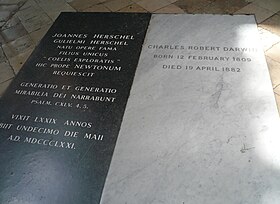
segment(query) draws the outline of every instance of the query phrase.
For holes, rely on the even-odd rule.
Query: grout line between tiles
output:
[[[14,78],[15,77],[12,77],[0,83],[0,85],[1,85],[10,80]]]
[[[15,11],[11,13],[11,14],[6,21],[0,28],[1,30],[3,26],[4,27],[10,19],[12,19],[15,14],[20,10],[22,6],[24,6],[27,1],[28,0],[25,0]],[[15,5],[13,4],[8,4],[11,5]]]
[[[280,87],[280,84],[276,85],[273,89],[276,89],[279,85]]]
[[[2,43],[0,46],[1,51],[2,49],[3,54],[6,59],[8,64],[11,68],[13,72],[14,76],[16,76],[16,73],[14,69],[10,63],[10,62],[5,52],[4,51],[3,46],[2,48]]]

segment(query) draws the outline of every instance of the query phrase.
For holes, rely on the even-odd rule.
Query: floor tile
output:
[[[197,10],[199,10],[206,6],[210,4],[212,2],[209,0],[179,0],[174,3],[174,5],[175,5],[182,9],[183,10],[188,13],[193,13]]]
[[[232,14],[237,11],[244,7],[245,6],[249,4],[246,0],[234,0],[236,1],[228,0],[215,0],[214,2],[207,6],[203,9],[204,13],[223,14]]]
[[[268,50],[267,50],[265,54],[272,59],[280,63],[280,42],[278,43],[273,46]]]
[[[173,3],[177,2],[179,0],[167,0],[168,2]]]
[[[209,4],[211,5],[207,5],[207,6],[198,10],[202,11],[199,13],[208,14],[227,14],[229,13],[227,9],[224,8],[219,6],[220,5],[213,4]]]
[[[2,27],[1,25],[1,30],[9,29],[10,28],[15,26],[20,23],[20,19],[16,16],[14,15],[8,19]]]
[[[12,68],[16,74],[18,73],[22,66],[28,58],[32,52],[33,50],[34,49],[30,49],[14,57],[9,59],[10,64],[12,67]]]
[[[22,53],[29,49],[34,47],[34,43],[30,37],[29,35],[26,35],[6,44],[2,45],[4,50],[5,54],[8,58],[9,59],[18,55],[21,53]]]
[[[132,4],[124,8],[119,10],[119,12],[129,12],[144,13],[148,11],[146,10],[137,4],[135,3],[133,4]]]
[[[280,15],[276,14],[266,20],[260,24],[261,27],[272,32],[273,33],[274,33],[280,36]]]
[[[39,13],[39,14],[34,16],[34,17],[27,19],[24,21],[22,21],[22,23],[26,30],[30,33],[34,31],[38,30],[42,27],[44,27],[44,26],[52,23],[52,21],[49,16],[45,13]]]
[[[100,4],[101,3],[104,3],[109,2],[114,0],[98,0]],[[136,1],[140,1],[138,0],[132,0],[133,2]]]
[[[4,44],[5,42],[4,38],[0,35],[0,44]]]
[[[68,1],[62,0],[34,0],[39,3],[38,4],[43,10],[54,22],[61,12],[74,12],[78,11],[66,2]],[[91,5],[93,4],[88,4],[87,3],[85,0],[84,1],[81,0],[79,1],[81,6],[86,8],[87,7]],[[70,1],[75,5],[78,1]],[[93,0],[96,2],[99,0]]]
[[[54,21],[55,21],[55,20],[59,15],[62,12],[75,12],[77,11],[73,8],[67,3],[63,3],[52,9],[44,10],[50,18]]]
[[[186,12],[177,6],[173,4],[171,4],[167,6],[160,9],[154,12],[157,13],[184,13]]]
[[[98,0],[74,0],[70,2],[69,1],[70,6],[71,6],[78,11],[80,11],[85,10],[85,9],[98,4],[101,2]]]
[[[252,3],[242,8],[236,12],[234,13],[237,14],[255,14],[256,19],[257,23],[259,23],[267,19],[273,15],[275,13],[271,11],[264,8],[260,7],[255,4]]]
[[[278,0],[255,0],[253,3],[259,6],[267,9],[276,13],[276,12],[280,11],[280,1]]]
[[[2,37],[4,41],[4,42],[1,43],[7,43],[12,41],[27,34],[29,34],[28,33],[25,28],[20,21],[15,15],[14,17],[5,24],[2,28],[0,32],[0,34]],[[18,20],[15,20],[16,19]]]
[[[9,80],[14,77],[14,73],[11,67],[8,63],[9,62],[3,62],[1,63],[0,64],[0,83],[2,83],[8,80]]]
[[[146,10],[150,12],[152,12],[164,7],[170,4],[172,4],[166,0],[152,0],[154,1],[148,0],[142,0],[138,2],[137,3],[137,4],[144,8]]]
[[[34,31],[38,30],[48,24],[52,24],[52,20],[50,18],[40,6],[33,0],[29,0],[17,13],[16,15],[18,16],[26,30],[30,33]]]
[[[65,0],[33,0],[44,10],[48,10],[55,9],[61,5],[65,3]]]
[[[4,5],[7,4],[5,5],[14,4],[21,4],[26,0],[1,0],[0,3]]]
[[[77,11],[68,4],[68,3],[63,0],[34,0],[38,2],[38,4],[42,9],[53,21],[58,17],[61,12],[73,12]]]
[[[271,79],[273,88],[274,88],[278,85],[280,84],[280,63],[279,63],[268,57],[266,57],[266,59],[268,66]]]
[[[17,15],[22,22],[23,22],[38,15],[45,12],[43,10],[40,6],[39,8],[38,4],[34,1],[32,0],[28,0],[24,6],[16,13],[16,17]]]
[[[109,2],[108,2],[103,5],[105,6],[110,9],[110,10],[114,12],[126,7],[134,3],[130,0],[114,0]]]
[[[0,63],[7,61],[7,59],[3,50],[0,44]]]
[[[25,3],[21,6],[20,10],[23,10],[28,8],[32,6],[38,6],[36,2],[34,1],[36,0],[24,0]]]
[[[2,27],[6,22],[9,18],[10,17],[10,13],[7,11],[2,11],[4,10],[0,11],[0,27]]]
[[[47,25],[45,25],[45,26],[36,31],[32,32],[29,34],[32,40],[36,45],[40,43],[39,42],[46,33],[51,26],[51,24]]]
[[[19,8],[20,7],[16,4],[7,4],[0,2],[0,22],[6,22]]]
[[[12,81],[14,79],[10,79],[10,80],[4,82],[0,84],[0,98],[2,96],[9,85]]]
[[[92,6],[82,11],[85,12],[110,12],[110,10],[108,8],[101,4],[97,4],[97,5]]]
[[[271,47],[279,42],[280,42],[280,36],[277,35],[272,33],[269,31],[265,29],[261,28],[260,30],[259,28],[259,33],[261,40],[264,51],[266,51],[271,48]]]

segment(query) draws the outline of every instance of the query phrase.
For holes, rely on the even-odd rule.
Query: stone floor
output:
[[[100,12],[140,12],[163,13],[202,13],[225,14],[255,14],[259,29],[261,40],[268,64],[276,100],[278,104],[278,110],[280,110],[280,0],[0,0],[0,43],[1,47],[0,52],[0,97],[13,79],[20,69],[22,65],[29,56],[40,40],[54,21],[61,11]]]

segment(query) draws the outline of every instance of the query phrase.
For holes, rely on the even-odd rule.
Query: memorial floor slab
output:
[[[280,25],[280,0],[238,0],[234,1],[226,0],[134,0],[49,0],[0,0],[0,38],[1,48],[5,50],[5,54],[0,52],[0,63],[9,60],[11,65],[15,66],[14,70],[19,70],[20,65],[27,57],[30,49],[34,48],[59,14],[64,11],[105,12],[115,11],[122,12],[144,12],[167,13],[200,13],[223,14],[255,14],[260,30],[261,41],[265,50],[272,80],[273,88],[277,85],[279,77],[278,71],[280,62],[279,53]],[[5,72],[5,67],[3,64],[0,68]],[[1,83],[0,87],[4,88],[6,84]],[[9,77],[9,72],[6,73]]]

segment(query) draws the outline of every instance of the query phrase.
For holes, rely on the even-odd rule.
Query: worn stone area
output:
[[[2,95],[8,82],[19,70],[22,65],[57,17],[61,11],[66,11],[73,12],[77,11],[82,12],[140,12],[163,13],[199,13],[222,14],[254,14],[258,23],[261,41],[263,45],[269,67],[276,100],[279,98],[278,92],[274,89],[280,85],[280,61],[279,57],[280,37],[280,0],[234,0],[158,0],[66,0],[0,0],[0,71],[1,75],[0,88],[0,95]],[[280,106],[278,102],[278,110]]]

